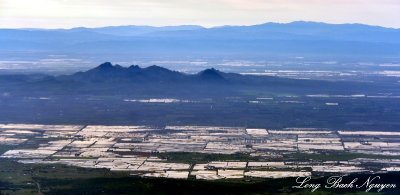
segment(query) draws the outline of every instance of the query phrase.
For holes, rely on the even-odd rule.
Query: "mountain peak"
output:
[[[218,81],[225,80],[225,79],[222,75],[222,73],[214,68],[209,68],[211,69],[207,69],[198,73],[198,76],[202,79],[213,81]]]
[[[160,66],[154,65],[152,65],[146,68],[151,69],[166,69]]]
[[[166,71],[170,72],[172,70],[166,69],[166,68],[155,65],[154,65],[147,67],[146,70],[153,71]]]
[[[137,65],[132,65],[128,67],[128,70],[135,71],[141,70],[141,67]]]
[[[200,74],[209,74],[220,75],[220,71],[216,70],[218,69],[212,68],[208,68],[210,69],[206,69],[200,72]]]
[[[102,64],[97,67],[96,69],[103,69],[103,70],[115,68],[114,67],[110,62],[106,62]]]

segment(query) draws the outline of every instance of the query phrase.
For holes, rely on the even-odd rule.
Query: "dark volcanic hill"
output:
[[[174,71],[155,65],[144,68],[134,65],[127,67],[123,67],[119,65],[113,65],[109,62],[106,62],[93,69],[84,72],[80,72],[70,75],[57,78],[64,81],[72,81],[90,83],[90,82],[101,83],[113,83],[117,85],[122,82],[133,84],[140,84],[144,85],[153,84],[180,84],[184,83],[199,84],[212,82],[215,84],[222,84],[227,81],[223,75],[226,74],[215,69],[207,69],[196,74],[192,75]],[[241,76],[237,74],[236,76]]]
[[[212,97],[217,96],[224,97],[241,95],[290,94],[365,94],[366,91],[383,93],[386,92],[394,93],[398,92],[398,85],[383,85],[376,83],[340,82],[292,79],[266,76],[248,76],[232,73],[224,73],[213,68],[202,71],[196,74],[187,74],[170,70],[156,65],[144,68],[134,65],[128,67],[124,67],[106,62],[90,70],[69,75],[57,76],[58,77],[43,75],[6,75],[0,76],[0,94],[15,95],[39,95],[43,96],[64,95],[119,95],[142,96],[163,97],[170,96],[179,97],[183,96],[200,97]]]
[[[85,72],[79,72],[72,75],[60,77],[63,79],[68,80],[72,80],[84,82],[140,82],[145,83],[162,82],[160,83],[178,81],[184,79],[185,75],[178,72],[169,70],[158,66],[151,66],[146,68],[142,68],[136,65],[131,66],[126,68],[119,65],[113,65],[109,62],[106,62],[97,67],[92,69]]]

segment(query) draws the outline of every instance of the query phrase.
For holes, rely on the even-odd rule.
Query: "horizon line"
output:
[[[318,21],[298,20],[294,20],[296,21],[284,22],[268,22],[249,24],[233,24],[209,26],[200,25],[196,24],[190,24],[168,25],[148,25],[126,24],[121,25],[91,26],[77,26],[73,27],[57,28],[49,28],[43,27],[45,28],[37,27],[20,27],[16,28],[0,27],[0,29],[8,29],[23,30],[27,30],[31,29],[33,30],[37,29],[46,30],[68,30],[82,28],[94,29],[96,28],[119,27],[128,27],[132,26],[141,27],[153,27],[158,28],[169,27],[192,26],[197,26],[205,29],[209,29],[225,27],[246,27],[262,25],[269,24],[282,24],[305,23],[314,23],[318,24],[339,25],[361,25],[373,27],[377,27],[398,30],[400,30],[400,27],[398,27],[384,26],[375,24],[357,23],[351,23],[353,22],[345,23],[338,23],[322,22]]]

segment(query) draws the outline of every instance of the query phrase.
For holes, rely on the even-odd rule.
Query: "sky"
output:
[[[0,28],[68,28],[84,26],[91,27],[126,25],[140,25],[163,26],[190,24],[208,27],[226,25],[249,25],[270,22],[285,23],[295,21],[311,21],[331,23],[358,23],[383,26],[387,27],[400,28],[400,0],[0,0]]]

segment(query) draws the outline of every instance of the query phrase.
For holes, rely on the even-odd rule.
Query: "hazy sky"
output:
[[[400,0],[0,0],[0,28],[30,27],[53,28],[66,28],[80,26],[90,27],[116,25],[151,25],[160,26],[186,24],[196,24],[205,26],[234,25],[247,25],[268,22],[288,22],[301,20],[312,21],[319,21],[331,23],[360,23],[377,25],[400,28]]]

